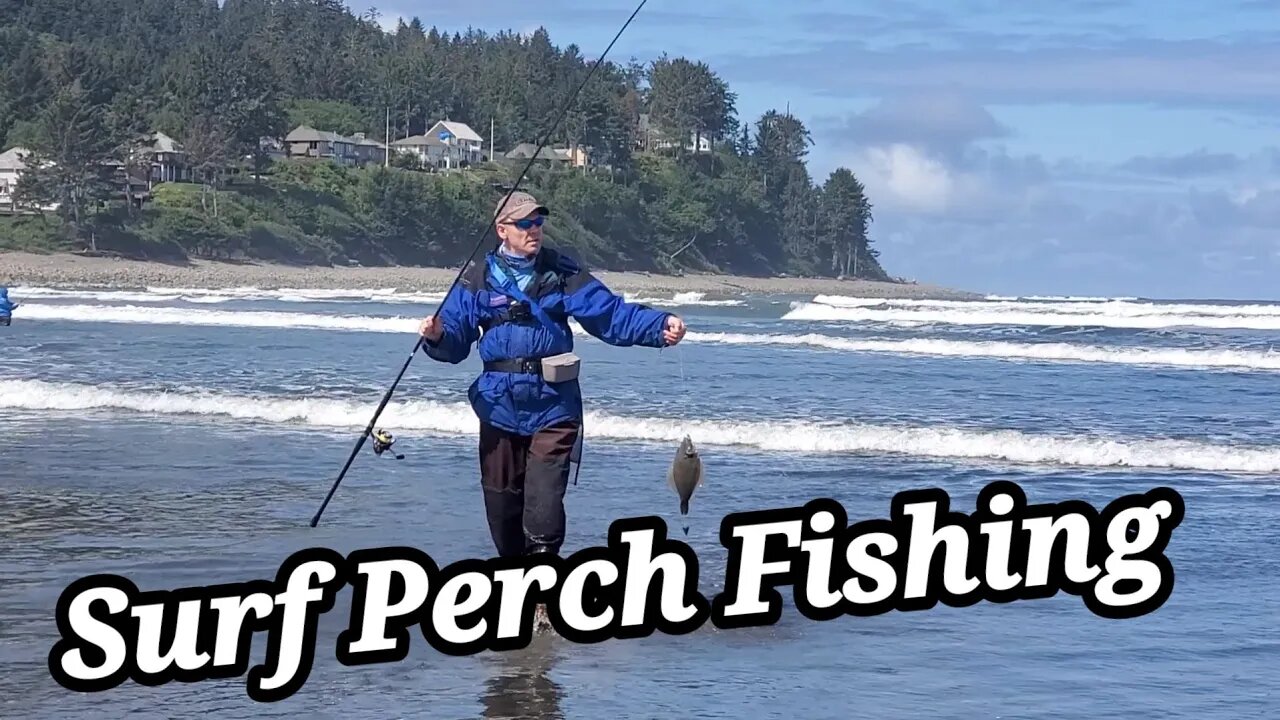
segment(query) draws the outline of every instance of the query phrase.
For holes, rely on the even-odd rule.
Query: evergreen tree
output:
[[[33,151],[20,191],[31,201],[56,202],[73,235],[94,238],[95,215],[124,206],[122,226],[133,250],[222,255],[243,251],[259,257],[320,262],[456,263],[499,191],[523,165],[501,164],[506,149],[543,140],[564,104],[590,71],[595,59],[575,45],[556,46],[547,30],[444,32],[415,16],[385,32],[375,10],[354,10],[340,0],[96,0],[89,12],[80,0],[0,3],[0,141]],[[668,271],[683,268],[744,273],[796,272],[885,277],[870,241],[871,204],[859,179],[842,167],[816,186],[805,163],[813,140],[800,119],[772,109],[752,121],[738,118],[736,93],[704,61],[663,56],[646,66],[635,59],[601,64],[548,139],[551,145],[590,158],[584,167],[552,160],[536,163],[523,184],[562,208],[547,237],[595,265]],[[416,158],[392,152],[388,167],[348,168],[302,161],[270,164],[261,140],[282,138],[296,125],[392,141],[425,133],[438,119],[467,123],[483,137],[497,160],[460,173],[427,173]],[[149,175],[147,152],[159,130],[180,142],[197,184],[162,184],[139,213],[125,178]],[[639,123],[646,114],[671,149],[648,150]],[[709,152],[697,152],[706,137],[714,139]]]

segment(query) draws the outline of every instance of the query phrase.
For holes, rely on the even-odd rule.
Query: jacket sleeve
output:
[[[663,332],[669,313],[655,310],[639,303],[628,303],[620,296],[612,292],[601,282],[584,269],[580,269],[565,282],[565,308],[590,334],[607,343],[617,346],[629,346],[636,345],[659,348],[664,346]]]
[[[424,338],[422,344],[423,352],[437,361],[459,364],[469,356],[471,346],[479,337],[475,309],[475,295],[460,282],[454,286],[445,299],[437,316],[443,321],[444,332],[439,341],[433,342]]]

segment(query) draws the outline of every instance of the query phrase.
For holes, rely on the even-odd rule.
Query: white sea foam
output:
[[[233,311],[198,308],[142,307],[130,305],[50,305],[31,303],[22,305],[23,319],[113,323],[286,328],[325,329],[374,332],[415,333],[422,317],[347,315],[260,311]]]
[[[363,302],[398,303],[440,303],[444,298],[444,292],[399,292],[395,288],[377,289],[323,289],[297,288],[261,289],[254,287],[227,288],[219,289],[152,287],[141,290],[77,289],[36,287],[14,287],[9,291],[16,298],[74,299],[108,302],[137,302],[158,303],[179,301],[204,304],[226,302],[231,300],[292,302],[297,303],[340,303]]]
[[[1096,302],[1121,301],[1130,301],[1137,300],[1137,297],[1125,296],[1108,297],[1104,296],[1044,296],[1040,295],[1024,296],[1009,296],[992,294],[985,296],[985,300],[1027,300],[1051,302]]]
[[[979,313],[1015,311],[1050,314],[1070,314],[1127,317],[1205,316],[1214,317],[1280,317],[1280,304],[1219,305],[1182,303],[1147,303],[1116,299],[1073,300],[1053,303],[1023,301],[1018,299],[1006,299],[998,301],[981,301],[887,298],[867,298],[833,295],[816,295],[811,302],[817,304],[840,308],[945,308]]]
[[[745,306],[745,301],[736,299],[707,300],[703,292],[684,292],[676,293],[670,298],[655,297],[625,293],[624,296],[627,301],[654,306],[676,307],[683,306]]]
[[[107,302],[160,303],[178,301],[203,304],[227,302],[231,300],[252,301],[272,301],[302,303],[336,303],[373,302],[393,304],[435,304],[444,300],[445,292],[421,292],[399,291],[395,288],[365,289],[282,288],[274,289],[247,287],[217,289],[150,287],[140,290],[80,289],[20,286],[11,288],[11,294],[16,298],[73,299]],[[744,306],[745,301],[737,299],[708,300],[702,292],[675,293],[672,297],[658,297],[626,294],[627,300],[655,306]]]
[[[687,341],[731,344],[797,346],[824,348],[838,351],[1023,360],[1037,360],[1168,366],[1195,368],[1224,368],[1280,371],[1280,353],[1223,349],[1219,350],[1204,350],[1173,348],[1130,348],[1078,345],[1065,343],[1022,343],[999,341],[957,341],[937,339],[871,340],[842,338],[819,334],[788,335],[725,333],[700,333],[691,331],[686,336]]]
[[[1025,303],[991,303],[955,301],[901,301],[872,303],[862,298],[855,303],[845,298],[839,305],[820,302],[794,302],[783,320],[830,321],[912,322],[972,325],[1063,326],[1088,326],[1148,329],[1170,327],[1192,327],[1273,330],[1280,329],[1280,306],[1190,306],[1175,308],[1169,305],[1095,304],[1079,307],[1060,305],[1032,307]]]
[[[1171,348],[1121,348],[1055,343],[1024,343],[997,341],[958,341],[934,339],[876,340],[851,339],[811,333],[799,335],[777,334],[714,333],[690,331],[685,342],[704,342],[724,344],[814,347],[847,352],[867,352],[945,357],[974,357],[1019,360],[1092,362],[1128,365],[1150,365],[1195,368],[1226,368],[1252,370],[1280,370],[1280,352],[1270,352],[1224,349],[1214,350]],[[411,333],[416,331],[421,318],[409,316],[330,315],[310,313],[218,310],[199,308],[168,308],[102,305],[45,305],[34,303],[25,306],[27,319],[91,322],[333,330],[388,333]],[[569,324],[578,337],[590,337],[575,320]]]
[[[591,437],[666,442],[678,441],[686,432],[704,446],[743,446],[778,452],[829,453],[890,453],[933,458],[1005,461],[1043,465],[1147,467],[1223,472],[1280,473],[1280,449],[1216,444],[1182,440],[1035,435],[1012,430],[989,430],[948,427],[899,427],[838,421],[774,420],[744,421],[638,417],[589,412],[585,422]],[[284,397],[231,395],[205,392],[120,391],[97,386],[29,380],[0,380],[0,407],[33,410],[88,411],[128,411],[156,415],[188,415],[331,428],[362,428],[377,403],[332,399],[292,399]],[[479,424],[467,404],[410,399],[388,404],[379,420],[401,432],[454,435],[475,433]]]

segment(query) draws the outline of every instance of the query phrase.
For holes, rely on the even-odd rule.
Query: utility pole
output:
[[[390,134],[389,111],[389,105],[386,108],[386,128],[384,138],[385,138],[384,157],[384,168],[389,167],[389,148],[391,140]]]
[[[489,159],[491,162],[495,161],[494,134],[495,122],[494,117],[491,116],[490,148],[489,153]]]

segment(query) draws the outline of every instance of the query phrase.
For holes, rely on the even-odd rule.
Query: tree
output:
[[[147,147],[158,130],[182,143],[201,187],[156,194],[146,213],[125,216],[108,236],[200,253],[219,252],[237,243],[260,258],[358,258],[362,262],[456,263],[469,228],[493,206],[493,186],[511,182],[522,163],[464,173],[435,173],[398,154],[391,168],[351,168],[312,162],[285,162],[255,176],[256,188],[226,187],[227,171],[251,158],[259,171],[269,163],[260,138],[281,138],[296,124],[390,140],[424,132],[439,119],[467,123],[488,141],[497,158],[520,142],[539,142],[595,62],[573,43],[557,48],[546,29],[445,32],[413,17],[384,32],[374,12],[353,10],[345,0],[98,0],[89,14],[80,0],[0,1],[0,137],[37,152],[22,188],[34,197],[58,203],[78,233],[96,223],[94,209],[133,199],[112,189],[109,172],[123,165],[128,175],[146,175]],[[523,184],[562,208],[547,235],[599,267],[772,273],[789,270],[874,276],[881,271],[866,236],[871,206],[855,177],[840,170],[816,188],[805,163],[813,140],[799,118],[776,110],[740,122],[735,92],[704,62],[665,56],[647,65],[634,60],[601,63],[548,138],[551,148],[591,148],[590,164],[581,168],[554,161],[537,164]],[[644,112],[678,149],[671,157],[641,151],[640,118]],[[688,154],[690,141],[698,150],[711,137],[713,152]]]
[[[812,142],[811,136],[801,121],[789,114],[781,114],[774,110],[769,110],[760,117],[756,124],[757,131],[755,139],[754,156],[760,167],[766,190],[766,197],[776,203],[781,204],[793,179],[798,180],[799,176],[795,172],[796,167],[804,169],[804,159]],[[807,191],[808,177],[805,171],[803,182]],[[795,201],[794,196],[798,190],[792,190],[793,206]]]
[[[872,218],[870,202],[866,198],[864,186],[849,169],[841,167],[831,173],[823,186],[819,214],[819,236],[823,245],[829,250],[831,259],[831,271],[846,275],[860,276],[864,271],[871,271],[867,246],[868,242],[867,231]]]
[[[181,139],[191,171],[202,183],[201,199],[202,211],[209,213],[209,195],[212,194],[212,216],[218,217],[217,191],[221,183],[224,170],[235,157],[236,140],[223,121],[214,114],[201,114],[192,118],[187,124]]]
[[[111,142],[111,154],[114,160],[119,163],[123,174],[127,213],[133,215],[136,209],[132,190],[134,178],[147,178],[151,169],[151,148],[154,138],[146,121],[146,114],[143,110],[144,102],[136,93],[124,92],[116,94],[110,105],[104,109],[103,128]]]
[[[722,138],[732,134],[736,127],[735,116],[736,96],[720,78],[703,62],[693,62],[684,58],[669,59],[665,54],[651,65],[649,81],[650,85],[649,110],[651,121],[662,127],[666,135],[663,139],[675,142],[679,153],[693,137],[695,152],[700,148],[702,137]]]
[[[39,116],[31,154],[24,162],[29,167],[19,178],[16,195],[20,201],[41,204],[57,202],[59,206],[58,212],[69,221],[76,237],[82,236],[88,214],[111,194],[107,168],[113,145],[104,121],[104,107],[90,101],[91,92],[77,78],[59,88]]]

